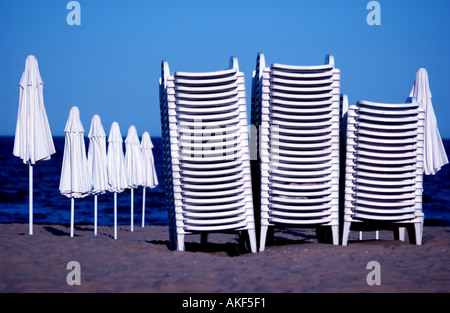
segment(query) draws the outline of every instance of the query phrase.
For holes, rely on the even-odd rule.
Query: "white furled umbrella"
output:
[[[61,194],[71,198],[71,218],[70,237],[73,237],[74,219],[74,198],[82,198],[89,195],[92,189],[91,179],[88,167],[84,137],[84,130],[80,118],[79,107],[73,106],[70,111],[68,119],[65,128],[65,142],[61,174],[60,183],[59,187]]]
[[[88,159],[88,166],[92,181],[92,193],[94,196],[94,236],[97,237],[97,195],[105,193],[108,189],[107,163],[106,146],[106,135],[99,115],[95,115],[92,117],[90,130],[88,136],[89,140]]]
[[[110,132],[108,138],[107,166],[109,191],[114,193],[114,239],[117,239],[117,193],[121,193],[128,187],[126,175],[125,163],[123,151],[123,139],[121,135],[119,125],[117,122],[113,122],[111,126]]]
[[[26,58],[25,67],[19,85],[20,90],[19,105],[13,151],[13,155],[21,158],[24,164],[29,164],[29,234],[33,235],[33,166],[37,161],[49,160],[51,155],[55,153],[55,149],[44,105],[43,94],[43,88],[44,84],[40,74],[37,60],[34,55],[30,55]]]
[[[410,93],[410,97],[414,97],[419,104],[422,109],[423,107],[425,114],[424,137],[424,174],[429,175],[434,174],[441,169],[441,167],[448,163],[448,159],[440,135],[438,128],[437,121],[431,100],[432,96],[429,86],[428,74],[425,68],[419,68],[416,73],[416,76],[414,84]]]
[[[146,188],[149,187],[150,189],[155,188],[158,184],[158,180],[155,168],[155,164],[152,150],[153,146],[150,136],[148,132],[144,132],[142,136],[141,142],[141,146],[143,161],[143,194],[142,217],[142,227],[146,226],[145,225],[145,200]]]
[[[127,136],[125,140],[126,153],[125,154],[125,164],[127,175],[128,186],[131,190],[131,231],[134,231],[134,189],[139,187],[143,185],[143,166],[142,153],[140,143],[135,126],[133,125],[129,127]]]

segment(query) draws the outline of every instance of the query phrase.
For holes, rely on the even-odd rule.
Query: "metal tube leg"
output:
[[[33,235],[33,167],[30,162],[29,167],[29,235]]]

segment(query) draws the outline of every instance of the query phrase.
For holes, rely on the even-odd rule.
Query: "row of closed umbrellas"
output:
[[[97,236],[97,195],[107,192],[114,192],[114,238],[117,239],[117,193],[121,193],[126,189],[131,189],[131,231],[134,231],[134,189],[143,186],[144,193],[146,187],[154,188],[158,183],[154,167],[154,161],[152,151],[153,146],[148,132],[144,132],[140,143],[135,126],[130,126],[125,141],[125,156],[123,152],[123,141],[118,122],[112,123],[108,139],[108,152],[106,148],[106,135],[99,116],[94,114],[88,136],[89,140],[88,154],[85,150],[84,131],[80,118],[79,108],[75,106],[71,108],[65,129],[65,144],[59,189],[61,193],[71,199],[71,225],[70,236],[73,237],[74,211],[74,199],[83,197],[93,194],[95,198],[94,205],[94,232]],[[145,209],[143,205],[143,224],[145,219]],[[145,205],[145,195],[143,200]]]
[[[108,139],[108,151],[106,143],[106,135],[99,115],[93,115],[88,136],[89,140],[88,152],[86,153],[84,137],[84,129],[80,119],[79,108],[75,106],[71,108],[65,128],[65,143],[59,188],[62,195],[71,198],[71,219],[70,236],[73,237],[75,198],[81,198],[94,194],[94,233],[97,237],[97,196],[106,192],[114,192],[114,238],[117,239],[117,193],[121,193],[126,189],[131,189],[131,231],[133,231],[134,202],[133,195],[134,189],[143,186],[143,192],[142,227],[144,227],[145,215],[145,195],[146,187],[155,188],[158,184],[152,149],[153,145],[149,133],[144,131],[140,142],[135,126],[130,126],[125,141],[125,156],[123,150],[123,139],[117,122],[112,123]],[[20,93],[19,108],[13,154],[21,158],[25,164],[29,164],[30,187],[29,216],[29,234],[33,235],[33,166],[36,162],[50,159],[55,150],[43,101],[43,82],[40,75],[37,61],[35,57],[31,55],[26,60],[25,69],[20,82]]]

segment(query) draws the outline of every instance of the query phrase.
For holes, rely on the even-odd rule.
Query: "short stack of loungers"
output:
[[[422,241],[424,215],[422,211],[423,142],[423,130],[424,114],[415,101],[401,104],[391,104],[360,101],[357,104],[349,107],[347,125],[344,227],[342,244],[347,245],[349,232],[351,224],[355,222],[362,222],[383,225],[388,224],[397,226],[401,229],[400,240],[404,235],[404,226],[408,224],[414,224],[416,244],[420,245]]]

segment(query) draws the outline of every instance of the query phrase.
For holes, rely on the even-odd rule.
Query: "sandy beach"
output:
[[[98,237],[94,238],[93,225],[75,225],[75,237],[69,238],[69,225],[34,225],[34,234],[30,237],[27,224],[0,224],[0,292],[40,293],[113,292],[186,293],[254,293],[351,292],[406,292],[446,293],[450,291],[450,229],[445,227],[425,227],[422,247],[395,240],[391,231],[380,231],[380,240],[374,240],[376,233],[370,232],[365,233],[362,241],[357,240],[358,232],[351,232],[351,240],[348,246],[336,246],[317,242],[314,230],[306,229],[275,230],[275,242],[263,252],[253,254],[240,250],[235,234],[210,234],[207,244],[200,245],[200,235],[187,236],[186,251],[173,251],[168,248],[168,228],[161,226],[135,226],[135,232],[130,232],[130,226],[119,226],[117,240],[113,239],[113,227],[99,226]],[[371,270],[365,268],[370,260],[380,263],[380,285],[368,285],[366,279]],[[73,268],[66,268],[69,261],[77,261],[80,266],[80,285],[69,285],[66,278]]]

